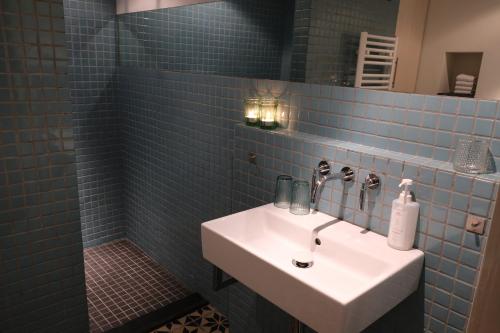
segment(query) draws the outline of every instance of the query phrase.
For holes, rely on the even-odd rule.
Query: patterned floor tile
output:
[[[229,333],[229,321],[211,305],[207,305],[185,316],[168,323],[150,333]]]

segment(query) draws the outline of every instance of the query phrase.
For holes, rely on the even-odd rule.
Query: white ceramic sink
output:
[[[360,332],[416,290],[422,269],[424,255],[420,250],[400,251],[390,248],[387,244],[387,238],[322,213],[298,216],[270,204],[207,222],[202,224],[202,240],[203,254],[206,259],[257,293],[320,333]],[[291,263],[298,252],[312,252],[314,262],[311,268],[298,268]],[[333,224],[318,232],[317,237],[322,241],[320,246],[311,246],[311,239],[315,229],[334,220]]]

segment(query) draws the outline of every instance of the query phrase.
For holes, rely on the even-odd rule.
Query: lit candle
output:
[[[277,114],[277,106],[278,104],[276,99],[266,99],[262,101],[261,106],[261,118],[260,127],[266,129],[275,129],[277,126],[276,116]]]
[[[259,125],[260,107],[260,99],[256,98],[248,98],[245,103],[245,120],[247,125],[252,126],[257,126]]]
[[[247,121],[251,122],[252,123],[256,123],[258,120],[258,112],[257,112],[254,110],[250,110],[247,115]]]
[[[275,119],[274,118],[274,113],[271,111],[266,111],[266,112],[262,120],[261,121],[264,126],[269,127],[274,126]]]

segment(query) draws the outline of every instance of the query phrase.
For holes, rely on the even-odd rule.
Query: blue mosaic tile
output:
[[[457,261],[459,257],[460,253],[460,247],[456,245],[454,245],[450,243],[445,243],[443,247],[443,256],[454,261]]]
[[[442,322],[432,317],[433,318],[430,318],[429,328],[431,332],[445,332],[446,330],[446,325]]]
[[[433,96],[426,96],[426,100],[425,104],[424,109],[425,110],[436,112],[438,112],[441,110],[442,104],[443,99],[441,97]]]
[[[467,100],[462,99],[460,103],[459,114],[467,116],[473,116],[476,114],[476,110],[477,102],[474,100],[467,99]]]
[[[463,315],[467,315],[470,309],[470,303],[460,298],[456,297],[452,297],[451,309]]]
[[[425,96],[423,95],[416,95],[412,94],[414,95],[410,95],[409,102],[409,107],[410,109],[421,110],[423,109],[425,102]]]
[[[449,211],[448,222],[452,225],[460,228],[464,228],[466,222],[467,214],[461,211],[455,210],[451,210]]]
[[[448,190],[452,188],[453,180],[453,176],[451,173],[440,171],[438,171],[436,175],[436,184],[439,188],[446,189]]]
[[[465,282],[469,284],[474,284],[476,276],[476,271],[472,269],[465,266],[460,266],[458,270],[457,278],[460,280]]]
[[[122,201],[122,185],[120,176],[121,158],[120,114],[115,108],[114,91],[117,63],[117,53],[114,4],[105,0],[90,0],[74,1],[66,0],[64,4],[65,13],[66,43],[69,55],[69,72],[70,96],[73,107],[73,126],[77,158],[78,182],[84,247],[93,246],[125,237]]]
[[[498,103],[495,101],[480,101],[478,110],[477,115],[478,117],[489,118],[493,118],[493,120],[496,116],[497,109]]]
[[[463,248],[462,253],[460,258],[460,262],[472,268],[477,268],[479,265],[480,256],[479,253],[472,251],[464,249]]]
[[[491,201],[477,198],[473,197],[471,200],[471,204],[470,211],[473,214],[485,217],[487,217],[490,211],[490,209]]]
[[[0,318],[1,332],[10,333],[43,330],[49,332],[88,332],[88,323],[82,240],[78,194],[75,142],[72,126],[73,112],[68,98],[70,85],[66,76],[68,59],[64,43],[65,33],[62,1],[29,1],[5,0],[0,3],[1,38],[0,43],[2,54],[0,61],[0,100],[1,104],[0,127],[0,194],[0,241],[2,249],[0,259],[0,278],[2,286]]]
[[[433,317],[443,322],[446,322],[448,315],[448,309],[437,304],[433,304],[432,307],[431,313]]]
[[[500,122],[498,121],[496,121],[495,124],[494,133],[493,137],[498,138],[496,139],[500,138]]]
[[[457,175],[455,178],[455,191],[462,193],[470,193],[472,188],[473,180],[472,178],[465,176]]]
[[[450,242],[457,244],[461,244],[462,243],[463,231],[464,230],[460,229],[450,226],[447,226],[445,233],[445,239]]]
[[[466,319],[465,317],[452,311],[451,310],[448,320],[448,324],[456,328],[458,330],[455,332],[459,332],[465,329]]]
[[[474,182],[472,194],[476,196],[488,199],[492,197],[494,188],[494,183],[485,181],[479,180],[476,179]]]
[[[471,133],[473,129],[474,124],[474,120],[473,118],[463,117],[458,117],[457,122],[456,128],[456,132],[461,133]]]
[[[445,98],[443,102],[443,106],[442,111],[443,113],[452,114],[456,114],[458,109],[459,103],[458,99],[455,99]]]
[[[442,274],[441,274],[437,276],[436,286],[439,288],[444,290],[448,292],[452,292],[453,291],[454,283],[454,279],[446,275]]]
[[[476,119],[475,127],[474,130],[474,134],[484,136],[490,137],[492,134],[493,126],[494,122],[493,120],[483,119]]]
[[[453,131],[455,127],[455,123],[457,123],[457,132],[460,125],[460,127],[461,128],[462,127],[460,118],[457,119],[455,116],[441,114],[439,117],[439,122],[438,129],[446,131]],[[466,128],[463,129],[466,130]]]

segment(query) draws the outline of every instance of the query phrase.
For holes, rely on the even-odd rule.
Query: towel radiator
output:
[[[358,55],[358,59],[356,73],[355,87],[361,88],[383,90],[392,90],[394,82],[395,73],[397,62],[398,38],[394,37],[383,36],[370,34],[366,32],[361,33]]]

